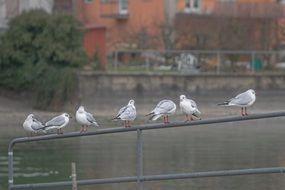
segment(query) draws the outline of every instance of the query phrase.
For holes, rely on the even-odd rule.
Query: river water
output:
[[[143,132],[144,174],[148,175],[206,171],[281,166],[285,166],[285,153],[284,149],[285,143],[285,118],[267,119],[190,127],[151,130]],[[71,162],[76,162],[78,179],[84,179],[101,178],[136,175],[136,132],[88,137],[82,137],[49,141],[37,142],[16,145],[14,151],[15,183],[35,183],[55,181],[65,181],[70,180],[71,170]],[[195,190],[229,190],[269,190],[282,189],[285,185],[285,176],[281,174],[248,175],[247,176],[176,180],[171,180],[159,182],[144,182],[145,189],[156,190],[188,189]],[[33,110],[26,105],[21,106],[14,104],[10,107],[0,107],[1,116],[0,121],[1,125],[0,132],[0,189],[7,189],[7,147],[10,140],[17,137],[27,136],[21,126],[26,115],[32,111],[45,120],[57,114]],[[233,108],[216,107],[216,103],[224,99],[226,97],[203,95],[195,96],[203,115],[203,119],[230,116],[239,114],[239,109]],[[256,103],[250,112],[254,113],[276,111],[285,109],[284,98],[285,93],[278,91],[276,92],[260,92]],[[91,111],[98,114],[97,119],[102,128],[118,127],[122,123],[114,123],[110,120],[120,105],[128,100],[118,100],[117,104],[110,103],[98,108],[89,104]],[[121,190],[132,190],[136,188],[136,183],[127,183],[123,184],[79,186],[79,190],[89,190],[93,189],[106,190],[112,189]],[[137,100],[137,108],[141,108],[135,124],[145,123],[144,113],[151,109],[157,100],[151,99]],[[79,126],[72,120],[65,132],[80,130]],[[177,114],[170,118],[172,122],[184,119],[178,110]],[[61,190],[72,188],[70,187],[52,188]],[[88,130],[101,130],[92,128]]]

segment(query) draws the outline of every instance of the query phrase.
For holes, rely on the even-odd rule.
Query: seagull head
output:
[[[34,114],[29,114],[27,117],[27,119],[33,119],[34,118]]]
[[[83,106],[81,106],[78,108],[78,112],[83,113],[85,111]]]
[[[134,105],[135,101],[132,99],[131,99],[128,104],[129,105]]]
[[[186,96],[184,95],[180,95],[180,101],[184,101],[182,100],[186,99]]]
[[[71,118],[71,116],[67,113],[63,113],[63,116],[67,118]]]
[[[248,92],[255,96],[256,94],[256,93],[253,89],[249,89]]]

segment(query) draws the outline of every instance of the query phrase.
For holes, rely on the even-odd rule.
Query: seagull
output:
[[[87,127],[93,125],[96,127],[100,127],[99,126],[94,117],[91,113],[85,111],[84,107],[82,106],[80,106],[76,112],[76,121],[80,124],[82,125],[81,131],[79,132],[85,132],[87,131]]]
[[[60,115],[53,118],[47,122],[45,124],[44,130],[46,130],[57,129],[57,133],[60,134],[62,134],[61,128],[65,127],[69,123],[69,119],[71,118],[68,113],[64,113]]]
[[[192,115],[200,119],[198,115],[202,113],[198,110],[198,109],[197,105],[195,101],[187,98],[186,97],[185,95],[180,95],[180,106],[182,113],[184,113],[186,116],[186,122],[188,121],[192,121],[193,119]]]
[[[156,120],[160,117],[163,116],[163,120],[165,124],[168,123],[169,123],[168,117],[176,111],[176,105],[173,101],[169,100],[161,100],[154,109],[148,114],[145,116],[150,116],[149,120]]]
[[[246,91],[240,94],[239,94],[235,97],[222,103],[221,103],[217,105],[228,106],[234,106],[241,107],[241,115],[243,116],[248,115],[247,111],[247,107],[251,106],[256,100],[256,94],[254,90],[252,89],[250,89]]]
[[[129,100],[128,105],[125,106],[120,109],[116,117],[113,118],[113,120],[120,119],[124,121],[125,127],[131,127],[130,122],[131,121],[133,121],[136,117],[136,109],[134,105],[135,101],[133,100]]]
[[[23,124],[23,128],[27,131],[32,133],[36,133],[43,130],[45,126],[39,121],[34,117],[34,114],[29,114],[25,120]]]

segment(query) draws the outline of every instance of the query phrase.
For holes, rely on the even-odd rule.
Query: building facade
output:
[[[111,51],[118,48],[139,49],[170,49],[174,48],[189,49],[245,49],[237,42],[231,42],[238,45],[234,47],[219,45],[228,39],[221,39],[219,27],[228,27],[232,25],[242,34],[236,35],[240,37],[247,34],[247,30],[251,30],[250,35],[254,36],[251,42],[258,45],[251,45],[251,49],[272,49],[282,38],[278,31],[283,23],[285,0],[77,0],[76,12],[80,20],[88,25],[94,24],[106,27],[107,50]],[[266,44],[262,44],[258,40],[265,36],[267,37]],[[215,34],[210,33],[212,27]],[[227,38],[233,38],[230,34]]]

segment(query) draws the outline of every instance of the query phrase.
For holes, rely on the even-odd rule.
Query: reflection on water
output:
[[[285,119],[271,119],[192,127],[151,130],[143,132],[144,148],[144,175],[164,174],[180,172],[191,172],[248,168],[253,167],[266,167],[285,166],[285,156],[284,149],[285,141],[284,137],[285,131],[284,123]],[[113,134],[89,137],[84,137],[51,141],[35,142],[24,144],[17,144],[14,149],[15,165],[15,183],[31,183],[70,180],[71,162],[76,162],[78,179],[86,179],[136,175],[136,132]],[[200,189],[223,190],[257,190],[283,189],[285,182],[285,176],[280,174],[271,174],[269,175],[256,175],[233,177],[175,180],[156,182],[145,182],[145,189],[156,190],[162,189],[171,190],[175,188],[196,190]],[[136,188],[136,183],[119,184],[90,186],[83,186],[79,189],[86,190],[96,189],[105,190],[109,189],[124,190],[132,190]],[[5,189],[7,180],[7,157],[1,154],[0,164],[1,189]],[[6,136],[1,139],[0,153],[6,153],[9,138]],[[70,189],[70,187],[52,189]]]

